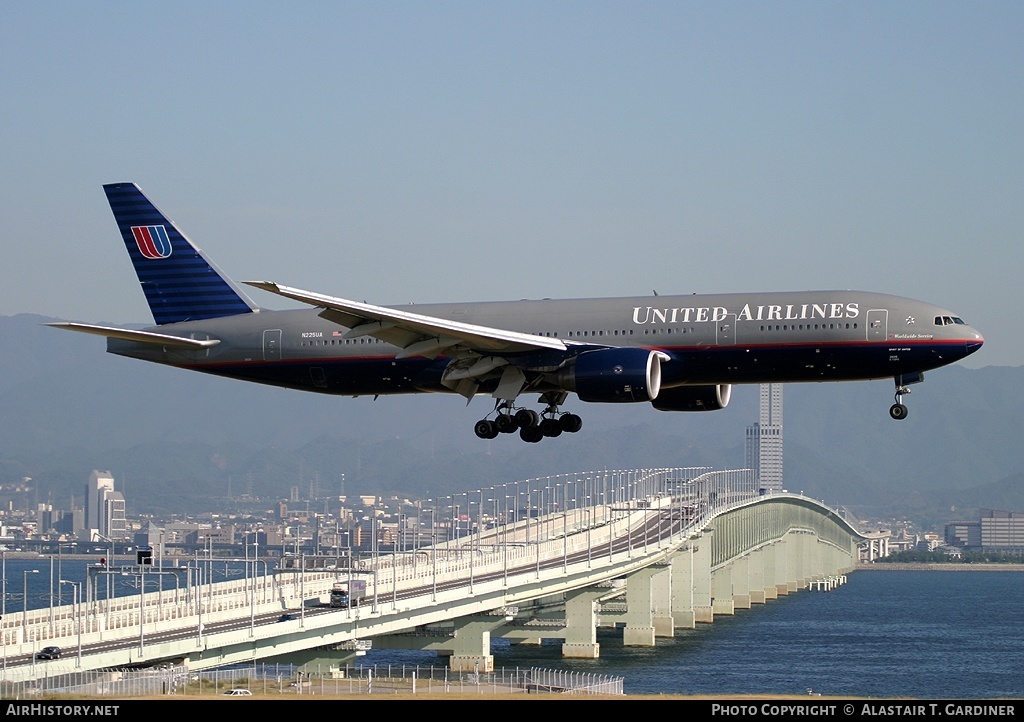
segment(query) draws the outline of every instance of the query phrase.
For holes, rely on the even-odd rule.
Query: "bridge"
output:
[[[545,639],[560,639],[563,657],[598,658],[597,628],[620,629],[625,646],[653,646],[656,639],[795,592],[831,585],[856,565],[859,545],[868,541],[834,509],[797,493],[763,493],[750,470],[712,471],[703,467],[588,472],[537,478],[417,503],[416,515],[403,520],[393,551],[285,557],[271,570],[265,560],[253,560],[244,579],[210,582],[211,558],[179,559],[173,567],[90,565],[84,582],[62,582],[73,587],[71,604],[7,615],[0,621],[4,682],[22,682],[90,671],[182,665],[194,671],[255,661],[297,664],[308,674],[332,675],[366,649],[434,649],[455,671],[492,671],[491,639],[501,637],[517,644],[538,644]],[[113,575],[137,575],[141,592],[133,597],[104,595],[105,582]],[[353,594],[349,604],[333,607],[329,603],[333,586],[342,585]],[[36,655],[45,646],[60,646],[63,656],[46,662]],[[157,591],[146,591],[146,578],[161,580]]]

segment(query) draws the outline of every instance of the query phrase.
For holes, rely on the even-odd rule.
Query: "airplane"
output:
[[[965,358],[983,346],[982,335],[949,310],[924,302],[887,294],[845,290],[512,301],[381,306],[316,293],[267,281],[245,281],[246,285],[306,304],[309,308],[269,310],[259,306],[170,221],[133,182],[102,186],[157,325],[140,330],[59,321],[47,325],[106,337],[110,353],[236,379],[318,393],[348,396],[429,393],[456,393],[470,401],[479,394],[494,398],[494,409],[473,425],[476,436],[486,439],[517,432],[526,443],[581,430],[581,416],[561,409],[570,394],[589,403],[647,403],[660,411],[712,411],[728,407],[735,384],[895,379],[895,402],[888,411],[898,421],[908,416],[902,397],[931,370]],[[524,395],[537,395],[540,412],[517,403]]]

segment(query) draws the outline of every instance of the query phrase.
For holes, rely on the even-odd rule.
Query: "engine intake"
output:
[[[652,404],[656,409],[666,411],[710,411],[724,409],[731,399],[732,385],[683,386],[663,389]]]
[[[637,402],[652,401],[658,397],[661,385],[661,361],[663,357],[659,352],[637,348],[616,348],[584,352],[575,358],[573,364],[559,372],[559,385],[567,390],[575,392],[582,402]]]

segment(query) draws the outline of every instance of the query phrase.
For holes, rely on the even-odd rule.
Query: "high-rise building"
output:
[[[1007,511],[981,508],[978,520],[949,522],[945,526],[945,540],[946,544],[967,549],[1016,549],[1024,548],[1024,512]]]
[[[84,536],[91,541],[96,534],[109,539],[124,539],[127,532],[127,523],[125,513],[125,501],[122,494],[114,490],[114,479],[110,472],[93,470],[86,486],[85,503]]]
[[[986,548],[1017,548],[1024,547],[1024,513],[989,509],[981,509],[981,538],[982,546]]]
[[[782,383],[760,384],[760,403],[759,422],[748,427],[746,434],[746,467],[755,470],[760,488],[768,492],[783,491],[783,424]]]

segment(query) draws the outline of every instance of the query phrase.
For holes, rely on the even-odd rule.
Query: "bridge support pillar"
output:
[[[787,596],[790,592],[796,590],[790,588],[789,579],[789,549],[785,537],[774,543],[772,546],[775,558],[775,574],[774,579],[776,594],[777,596]]]
[[[703,607],[696,607],[694,611],[695,621],[699,623],[713,623],[714,610],[711,604]]]
[[[711,572],[711,597],[713,615],[733,615],[735,611],[732,588],[731,566],[723,566]]]
[[[778,543],[771,543],[761,551],[763,562],[763,592],[765,601],[778,598]]]
[[[626,627],[623,631],[623,645],[629,647],[636,646],[651,647],[655,646],[655,628],[653,626],[645,628],[635,627]]]
[[[623,646],[654,646],[656,633],[654,622],[654,577],[669,571],[663,568],[647,567],[636,572],[626,578],[626,598],[627,604],[626,625],[623,631]]]
[[[765,555],[761,549],[757,549],[749,555],[748,572],[748,591],[750,604],[765,604],[765,586],[764,582],[765,574]]]
[[[595,659],[599,657],[600,646],[596,640],[597,617],[597,600],[604,591],[596,588],[590,588],[568,593],[565,600],[566,614],[565,636],[562,647],[562,657],[567,658],[580,658]]]
[[[269,664],[276,663],[295,665],[302,675],[320,678],[339,678],[344,677],[344,668],[355,663],[358,655],[356,649],[307,649],[261,659],[260,661]]]
[[[708,623],[713,622],[713,611],[711,599],[711,585],[710,556],[712,537],[712,532],[707,532],[703,535],[694,534],[687,546],[682,548],[672,559],[671,574],[671,612],[674,628],[694,629],[697,622]]]
[[[696,625],[695,596],[696,582],[695,553],[696,545],[691,543],[672,558],[671,577],[671,614],[674,628],[693,629]]]
[[[792,561],[791,574],[788,580],[793,591],[805,590],[808,585],[808,556],[810,552],[807,545],[815,540],[811,535],[799,532],[791,532],[787,537],[787,544],[792,544],[789,554]]]
[[[670,638],[674,637],[674,621],[672,611],[672,589],[673,579],[671,566],[663,568],[652,577],[652,622],[656,637]]]
[[[744,555],[733,560],[731,564],[732,596],[734,609],[747,609],[751,608],[750,582],[749,578],[751,561],[750,555]]]
[[[691,536],[692,580],[692,601],[695,621],[699,623],[712,623],[714,614],[712,603],[711,567],[713,531],[707,531],[695,538]]]
[[[504,618],[491,616],[484,617],[474,616],[455,619],[455,635],[452,641],[449,668],[454,671],[493,673],[494,659],[490,653],[491,631],[505,624]]]

